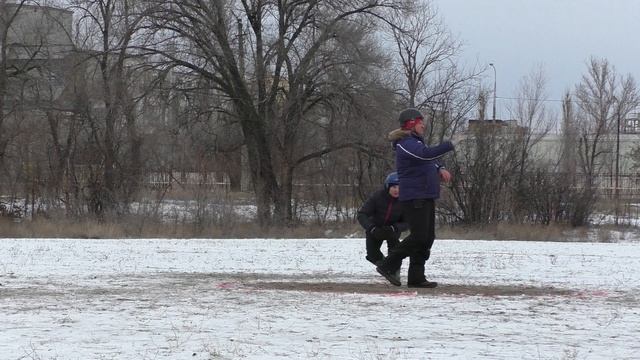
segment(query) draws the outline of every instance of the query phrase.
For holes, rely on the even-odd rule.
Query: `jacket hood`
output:
[[[389,132],[388,136],[388,140],[395,142],[401,139],[410,135],[411,134],[411,130],[404,130],[401,128],[399,128]]]

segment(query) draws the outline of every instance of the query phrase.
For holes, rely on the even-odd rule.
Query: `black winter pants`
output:
[[[410,233],[400,244],[392,249],[389,255],[383,262],[379,268],[392,273],[396,271],[400,268],[404,258],[409,257],[410,261],[407,280],[408,284],[418,284],[425,281],[425,263],[429,259],[431,248],[435,239],[435,204],[433,199],[421,199],[402,202],[405,218],[409,225]]]
[[[370,233],[366,231],[366,259],[374,264],[384,259],[384,256],[380,249],[382,245],[385,240],[387,241],[387,254],[391,253],[391,250],[399,244],[399,238],[395,236],[377,237]]]

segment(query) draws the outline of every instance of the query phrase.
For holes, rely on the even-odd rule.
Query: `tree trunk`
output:
[[[238,100],[236,104],[248,152],[248,159],[250,172],[257,203],[257,213],[258,221],[261,226],[265,226],[270,224],[272,220],[272,213],[271,206],[275,204],[275,197],[279,192],[279,187],[276,178],[273,165],[270,148],[268,145],[264,122],[259,116],[251,111],[252,108],[243,104]]]
[[[291,223],[293,219],[292,206],[291,201],[293,197],[293,169],[287,168],[282,176],[280,191],[275,206],[275,219],[274,223],[277,225],[283,226]]]

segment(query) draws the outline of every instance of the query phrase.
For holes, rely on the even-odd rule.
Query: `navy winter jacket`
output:
[[[420,136],[410,131],[399,129],[393,131],[388,135],[393,144],[396,155],[396,166],[399,178],[400,193],[399,198],[402,201],[421,199],[438,199],[440,192],[440,187],[439,168],[441,167],[437,160],[448,152],[454,149],[453,145],[450,141],[446,141],[436,146],[430,147],[425,144]]]
[[[404,221],[402,208],[396,198],[393,198],[386,189],[381,189],[372,194],[365,202],[358,212],[357,216],[357,220],[366,231],[370,231],[374,227],[379,227],[393,225],[399,233],[408,230],[408,224]]]

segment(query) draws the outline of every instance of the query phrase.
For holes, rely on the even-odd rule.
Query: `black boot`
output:
[[[423,282],[419,283],[409,283],[406,285],[410,288],[433,288],[437,287],[437,282],[431,282],[425,279]]]
[[[367,255],[366,257],[365,257],[367,261],[368,261],[374,265],[376,266],[380,266],[384,260],[384,257],[376,259],[373,258]]]
[[[399,275],[399,273],[395,271],[387,271],[382,268],[378,266],[379,267],[376,267],[377,272],[381,274],[383,276],[392,284],[396,286],[401,286],[401,281]]]

